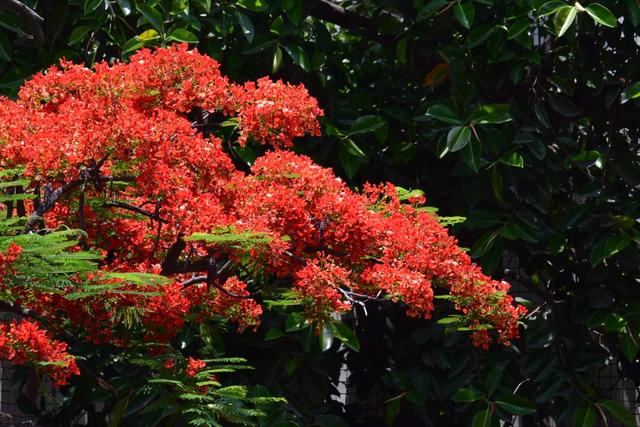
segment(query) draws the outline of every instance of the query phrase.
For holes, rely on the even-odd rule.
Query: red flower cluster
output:
[[[7,360],[17,365],[34,365],[36,370],[50,377],[56,386],[65,385],[70,376],[79,374],[79,370],[73,357],[67,353],[67,344],[50,338],[46,331],[42,330],[36,322],[24,320],[19,322],[13,321],[8,324],[0,325],[0,358]]]
[[[237,107],[239,127],[241,131],[240,137],[238,141],[241,145],[245,144],[249,136],[262,143],[267,143],[275,147],[289,147],[293,145],[292,139],[306,134],[321,135],[317,117],[324,114],[302,85],[296,86],[287,85],[280,81],[274,82],[265,77],[256,82],[248,82],[242,87],[234,88],[234,98],[239,103]]]
[[[129,64],[98,64],[93,71],[67,62],[25,83],[18,100],[0,99],[0,169],[22,167],[34,186],[64,193],[45,214],[46,227],[83,227],[88,236],[85,243],[106,255],[102,274],[77,279],[85,283],[115,283],[109,272],[155,273],[170,277],[170,283],[142,285],[123,282],[100,296],[69,300],[62,294],[37,292],[16,287],[6,290],[53,324],[77,326],[91,342],[111,341],[122,346],[137,338],[166,341],[175,336],[188,319],[198,322],[221,317],[237,321],[240,329],[257,326],[263,307],[251,296],[264,285],[298,295],[311,319],[323,321],[334,311],[347,311],[355,299],[384,297],[405,303],[409,316],[431,316],[434,292],[448,292],[470,327],[477,330],[473,341],[482,346],[495,339],[485,330],[492,327],[496,338],[505,344],[518,335],[517,323],[524,311],[505,293],[509,286],[483,275],[432,214],[420,209],[421,198],[401,204],[392,185],[366,187],[361,194],[350,189],[328,169],[320,167],[310,159],[278,148],[290,146],[293,138],[319,132],[317,117],[323,113],[304,88],[264,79],[240,86],[229,83],[214,60],[182,46],[153,51],[143,50],[133,56]],[[212,116],[225,116],[237,125],[240,145],[252,140],[277,149],[257,159],[248,175],[236,169],[224,150],[221,137],[201,132],[198,123],[191,122],[205,111]],[[125,308],[139,310],[144,328],[137,330],[123,327],[117,313]],[[185,239],[195,232],[220,238]],[[76,201],[82,191],[85,201],[81,213]]]
[[[3,278],[10,274],[14,271],[14,264],[19,257],[22,252],[22,248],[14,243],[11,243],[5,252],[0,252],[0,285],[3,281]]]
[[[206,363],[202,360],[196,359],[189,357],[188,361],[188,365],[185,371],[186,375],[190,377],[194,377],[197,373],[206,367]]]

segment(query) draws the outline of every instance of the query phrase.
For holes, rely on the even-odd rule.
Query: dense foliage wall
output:
[[[342,425],[334,416],[339,413],[348,425],[467,425],[474,413],[481,426],[485,408],[505,421],[520,413],[528,425],[539,425],[549,417],[565,424],[574,419],[588,426],[601,416],[636,425],[597,377],[609,365],[625,380],[640,383],[638,364],[638,204],[635,199],[640,181],[637,127],[639,66],[637,27],[640,22],[640,6],[633,0],[602,0],[602,5],[518,0],[408,1],[243,0],[238,2],[91,0],[30,3],[45,20],[41,25],[8,9],[2,11],[0,88],[12,95],[22,80],[63,56],[90,64],[99,59],[126,59],[137,48],[181,41],[196,44],[200,50],[219,60],[225,73],[238,82],[267,75],[304,83],[325,111],[322,139],[311,138],[301,150],[326,166],[335,166],[352,185],[388,180],[407,188],[425,190],[429,204],[438,206],[443,214],[468,218],[453,231],[487,271],[524,286],[530,309],[522,337],[508,350],[475,351],[458,333],[445,333],[446,325],[405,319],[394,306],[371,304],[356,309],[354,322],[362,351],[323,352],[316,340],[296,331],[271,342],[283,319],[274,318],[270,336],[224,334],[226,349],[259,361],[257,371],[263,384],[286,396],[302,418],[323,425]],[[356,397],[345,405],[328,400],[344,356],[354,378]],[[236,152],[238,162],[251,162],[256,153],[247,148]],[[518,257],[518,268],[505,269],[505,255]]]

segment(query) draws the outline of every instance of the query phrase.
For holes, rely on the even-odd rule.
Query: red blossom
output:
[[[25,320],[19,322],[13,321],[8,324],[0,325],[0,358],[8,360],[17,365],[30,365],[35,366],[37,370],[50,377],[56,386],[65,385],[71,376],[79,374],[79,370],[73,357],[67,353],[67,344],[50,338],[46,331],[40,329],[38,323]]]
[[[80,299],[65,299],[64,293],[48,293],[18,285],[1,289],[48,321],[54,332],[71,326],[88,341],[126,346],[135,339],[166,343],[177,335],[187,321],[201,322],[220,317],[237,323],[239,330],[258,327],[263,308],[252,296],[261,287],[260,277],[288,288],[303,301],[310,320],[322,321],[336,311],[347,311],[354,295],[385,298],[404,303],[408,315],[429,318],[434,310],[434,293],[448,293],[465,318],[475,345],[486,346],[495,339],[506,344],[518,335],[518,322],[525,310],[507,295],[509,285],[486,277],[432,214],[422,209],[422,196],[401,203],[392,184],[366,185],[362,193],[352,190],[328,168],[321,167],[307,157],[279,149],[290,146],[295,137],[319,134],[318,116],[323,113],[305,88],[265,79],[236,86],[220,74],[218,62],[183,45],[152,51],[144,49],[132,56],[131,63],[99,64],[92,70],[66,62],[38,75],[24,85],[17,101],[0,98],[0,169],[22,167],[32,182],[55,189],[91,174],[129,178],[128,185],[89,181],[85,188],[84,227],[88,246],[106,255],[101,273],[74,278],[79,284],[113,284],[113,291]],[[186,285],[194,275],[170,270],[167,283],[146,285],[121,283],[103,274],[111,272],[161,273],[164,260],[173,244],[192,233],[213,233],[221,230],[265,237],[251,245],[221,243],[189,242],[177,265],[195,260],[221,268],[225,261],[230,266],[220,275]],[[191,121],[204,112],[236,121],[240,145],[252,140],[276,149],[258,158],[247,174],[236,169],[220,137],[203,133]],[[80,189],[76,188],[44,215],[47,228],[79,226],[76,202]],[[20,252],[15,246],[0,255],[0,286]],[[116,313],[127,308],[140,313],[141,329],[125,328]],[[194,360],[186,371],[195,373],[202,362]],[[28,214],[35,208],[27,202]],[[64,292],[77,291],[71,285]],[[8,342],[7,331],[0,338]]]
[[[188,361],[188,365],[185,371],[186,375],[190,377],[194,377],[197,373],[206,367],[206,363],[202,360],[196,359],[189,357]]]

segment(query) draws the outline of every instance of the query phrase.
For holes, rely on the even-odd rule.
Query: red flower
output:
[[[185,371],[186,375],[190,377],[194,377],[198,372],[206,367],[206,363],[202,360],[196,359],[189,357],[188,362],[188,366]]]
[[[236,322],[239,330],[258,327],[263,308],[251,295],[269,283],[268,293],[280,291],[303,302],[309,318],[322,321],[335,311],[347,311],[356,298],[386,298],[405,304],[407,315],[429,318],[434,310],[434,293],[446,293],[463,316],[476,345],[484,346],[495,340],[506,344],[518,335],[518,322],[524,312],[507,293],[509,285],[484,276],[433,215],[421,209],[422,196],[401,203],[392,184],[366,185],[361,193],[352,190],[329,169],[318,166],[310,158],[281,150],[303,135],[318,135],[321,110],[305,88],[264,79],[242,85],[231,84],[220,72],[216,61],[182,45],[164,49],[138,51],[129,63],[99,64],[92,70],[66,62],[35,77],[24,85],[17,101],[0,98],[0,169],[22,167],[34,184],[54,191],[90,176],[85,186],[84,227],[88,246],[106,255],[101,272],[70,278],[77,284],[55,294],[8,282],[19,262],[20,248],[12,247],[0,255],[0,289],[45,319],[54,329],[71,327],[89,342],[126,346],[135,341],[168,342],[182,330],[186,321],[201,322],[221,317]],[[4,356],[27,364],[49,357],[66,360],[63,370],[47,369],[61,380],[78,369],[60,344],[35,332],[20,338],[7,326],[0,335]],[[195,118],[207,115],[236,123],[240,145],[253,141],[276,149],[257,159],[248,174],[236,169],[219,136],[203,134]],[[225,238],[186,242],[176,264],[205,266],[196,273],[202,275],[210,264],[223,272],[201,281],[176,267],[162,273],[171,277],[163,283],[129,283],[109,273],[160,273],[172,245],[195,233],[229,235]],[[78,185],[44,214],[47,227],[78,227]],[[101,295],[69,300],[64,295],[89,284],[104,285]],[[123,325],[123,311],[139,312],[140,324]],[[190,358],[187,375],[195,375],[205,362]],[[33,357],[24,350],[26,343],[34,348],[53,349]],[[29,214],[35,208],[27,202]]]

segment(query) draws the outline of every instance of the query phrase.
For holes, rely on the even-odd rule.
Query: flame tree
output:
[[[136,53],[129,63],[98,64],[92,69],[66,62],[32,78],[22,87],[17,100],[0,99],[0,161],[5,219],[2,223],[0,275],[2,309],[20,314],[24,320],[13,321],[0,327],[0,356],[17,364],[29,365],[61,385],[84,371],[66,344],[114,345],[124,354],[138,354],[134,362],[146,365],[156,386],[181,388],[176,401],[192,403],[186,406],[196,420],[223,416],[232,421],[259,415],[259,411],[227,401],[247,397],[232,386],[223,388],[215,372],[233,371],[236,360],[187,358],[173,340],[187,324],[234,323],[239,330],[259,327],[261,312],[275,303],[295,307],[302,322],[312,323],[318,333],[327,327],[344,330],[334,316],[365,300],[390,300],[405,305],[407,316],[430,318],[436,301],[451,305],[460,312],[447,321],[469,331],[473,344],[486,348],[493,340],[506,345],[518,335],[518,322],[525,310],[508,295],[509,284],[486,277],[427,207],[420,192],[400,191],[391,184],[367,185],[360,191],[352,190],[329,170],[289,150],[297,136],[319,135],[318,117],[324,113],[304,88],[265,78],[239,86],[220,74],[217,61],[181,46]],[[245,171],[235,165],[226,148],[230,144],[259,144],[268,149]]]

